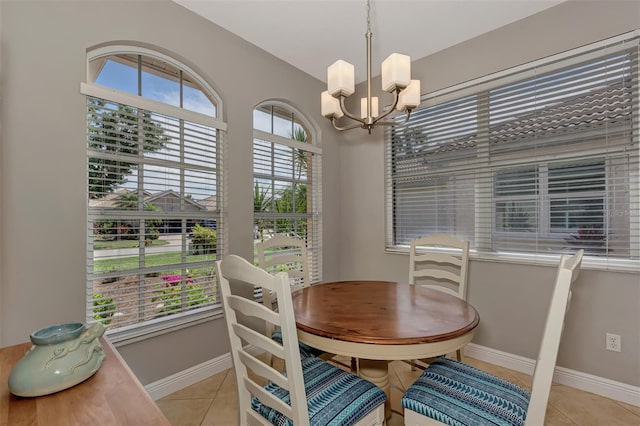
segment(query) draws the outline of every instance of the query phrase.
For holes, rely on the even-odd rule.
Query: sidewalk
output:
[[[146,254],[168,253],[172,252],[181,251],[182,235],[161,235],[158,239],[168,241],[168,244],[157,246],[152,246],[145,249]],[[94,250],[94,260],[124,256],[135,256],[140,254],[140,249],[136,247],[132,248],[114,249],[104,249]]]

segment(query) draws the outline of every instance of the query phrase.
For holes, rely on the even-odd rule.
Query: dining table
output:
[[[471,341],[480,320],[479,314],[471,304],[445,292],[401,282],[366,280],[353,280],[315,284],[294,292],[292,298],[299,341],[325,352],[359,359],[358,375],[383,389],[387,395],[385,413],[387,418],[391,416],[390,396],[389,363],[394,360],[413,360],[433,357],[450,353],[462,348]]]

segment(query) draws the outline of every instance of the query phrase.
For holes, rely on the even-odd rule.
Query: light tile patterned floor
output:
[[[156,401],[173,426],[232,426],[237,424],[237,402],[235,377],[232,370],[227,370],[168,396]],[[546,425],[599,426],[640,426],[640,408],[562,385],[553,384],[546,419]],[[394,411],[387,426],[403,426],[403,417],[398,413],[401,412],[400,399],[404,391],[422,371],[412,371],[408,364],[398,361],[391,363],[390,376],[392,387],[391,403]],[[525,374],[480,361],[466,356],[465,362],[529,389],[531,384],[531,377]]]

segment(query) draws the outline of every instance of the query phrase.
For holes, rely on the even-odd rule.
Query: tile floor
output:
[[[232,426],[237,424],[237,404],[235,376],[232,370],[227,370],[156,401],[173,426]],[[634,406],[562,385],[554,384],[552,387],[545,425],[600,426],[640,426],[640,407]],[[401,411],[400,399],[404,391],[420,373],[420,370],[412,372],[408,364],[398,361],[390,363],[390,380],[392,384],[392,418],[387,422],[388,426],[403,426],[403,418],[397,411]],[[465,362],[530,389],[531,376],[474,359],[465,356]]]

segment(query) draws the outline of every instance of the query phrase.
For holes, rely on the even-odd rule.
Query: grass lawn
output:
[[[94,261],[94,274],[109,272],[131,270],[140,268],[138,256],[131,256],[122,258],[98,260]],[[177,264],[182,262],[182,253],[162,253],[160,254],[153,254],[145,256],[145,266],[150,267],[165,265]],[[210,261],[216,260],[216,254],[210,254],[208,255],[191,255],[187,256],[187,262]]]
[[[94,250],[105,249],[115,249],[130,248],[134,248],[138,247],[139,242],[136,240],[121,240],[119,241],[116,240],[112,241],[94,241]],[[160,246],[164,245],[169,244],[169,241],[157,239],[158,240],[152,240],[150,246]],[[149,244],[146,245],[149,246]]]

